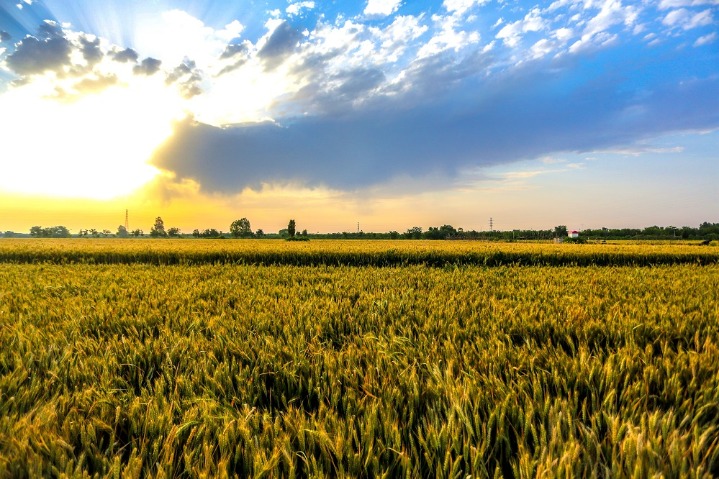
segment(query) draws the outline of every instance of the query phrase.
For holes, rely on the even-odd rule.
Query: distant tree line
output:
[[[704,239],[719,240],[719,223],[715,223],[703,222],[696,228],[685,226],[680,228],[671,226],[664,227],[658,226],[652,226],[641,229],[612,229],[606,228],[582,230],[581,234],[586,237],[594,239],[684,239],[688,240],[695,239]]]
[[[417,226],[408,229],[404,232],[391,231],[386,233],[347,232],[309,235],[314,238],[353,239],[419,239],[494,240],[501,241],[522,240],[550,240],[554,238],[566,238],[569,230],[563,224],[552,229],[540,230],[525,230],[485,231],[465,230],[447,225],[437,227],[429,227],[426,231]],[[698,228],[686,227],[665,227],[653,226],[642,229],[612,229],[606,228],[581,230],[580,236],[592,240],[644,239],[649,240],[673,239],[698,240],[719,240],[719,223],[712,223],[704,222]]]
[[[195,228],[190,235],[184,235],[178,227],[166,227],[161,217],[157,217],[150,230],[149,236],[155,238],[181,238],[185,237],[204,238],[281,238],[297,240],[318,239],[419,239],[442,240],[493,240],[500,241],[523,240],[549,240],[553,238],[566,238],[568,231],[566,226],[562,225],[547,230],[522,230],[486,231],[464,230],[447,224],[426,229],[419,226],[412,227],[403,232],[394,231],[384,232],[366,232],[308,233],[306,229],[298,231],[295,219],[290,219],[287,228],[282,229],[276,234],[266,234],[261,228],[253,232],[249,219],[245,218],[234,220],[230,225],[228,234],[214,228],[200,230]],[[627,239],[644,240],[719,240],[719,223],[702,222],[698,227],[651,226],[642,229],[626,228],[619,229],[603,228],[582,230],[579,235],[585,239],[598,241]],[[129,231],[121,224],[114,233],[109,230],[81,229],[75,236],[101,238],[114,237],[125,238],[146,236],[142,228]],[[50,227],[34,226],[30,229],[29,236],[40,238],[67,238],[73,236],[66,226],[56,226]],[[11,231],[6,231],[1,235],[6,238],[28,236]]]
[[[484,231],[466,230],[448,225],[430,227],[426,230],[418,226],[411,227],[404,232],[392,231],[384,233],[368,232],[364,231],[320,234],[309,234],[310,238],[353,239],[418,239],[441,240],[495,240],[500,241],[516,239],[550,239],[556,236],[555,230],[525,230],[503,231]]]
[[[45,227],[37,226],[33,226],[30,230],[30,235],[34,237],[45,238],[66,238],[71,237],[70,231],[64,226]]]

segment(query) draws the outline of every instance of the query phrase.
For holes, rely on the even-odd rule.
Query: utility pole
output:
[[[129,234],[129,211],[130,210],[126,209],[125,220],[125,229]]]
[[[491,216],[489,220],[490,232],[493,232],[493,219]]]
[[[357,233],[361,232],[360,231],[360,224],[361,223],[357,222]]]

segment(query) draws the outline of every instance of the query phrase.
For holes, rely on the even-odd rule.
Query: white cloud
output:
[[[409,42],[415,40],[427,31],[429,27],[420,24],[420,19],[413,16],[398,16],[391,25],[383,29],[372,27],[369,30],[375,38],[379,40],[380,44],[380,55],[383,61],[396,62],[400,56],[404,54]]]
[[[537,59],[542,57],[550,53],[554,48],[553,43],[547,39],[541,39],[532,46],[530,50],[532,58]]]
[[[243,67],[214,79],[210,89],[201,95],[192,99],[191,106],[197,120],[211,125],[220,126],[229,124],[250,123],[273,120],[272,110],[278,98],[296,91],[303,86],[295,78],[288,74],[286,66],[282,66],[266,72],[258,58],[251,58]]]
[[[694,46],[697,47],[710,44],[714,42],[717,38],[717,32],[713,32],[711,33],[703,36],[699,38],[695,41]]]
[[[528,54],[530,59],[539,59],[564,46],[566,43],[574,34],[573,30],[568,28],[560,28],[550,33],[551,40],[548,38],[538,40],[529,50]]]
[[[374,16],[386,16],[390,15],[396,11],[399,7],[402,0],[368,0],[367,6],[365,7],[364,12],[365,15]]]
[[[676,154],[684,152],[685,148],[683,146],[663,147],[654,147],[646,145],[638,145],[636,146],[631,146],[623,148],[612,148],[600,150],[596,152],[615,154],[633,156],[637,157],[646,154]]]
[[[367,28],[362,24],[347,19],[341,26],[337,26],[326,24],[320,24],[309,36],[309,41],[305,48],[304,54],[328,58],[325,63],[326,70],[329,75],[333,75],[345,70],[361,65],[370,64],[375,51],[374,43],[365,39]]]
[[[286,11],[289,15],[294,16],[298,15],[302,9],[306,9],[310,10],[315,8],[315,1],[302,1],[296,3],[290,4],[286,9]]]
[[[685,30],[688,30],[713,23],[713,19],[711,9],[707,9],[697,13],[693,13],[685,8],[670,11],[661,22],[665,25],[672,27],[680,27]]]
[[[569,49],[569,53],[578,53],[584,51],[591,51],[600,49],[614,44],[618,38],[618,34],[611,34],[607,32],[602,32],[592,36],[583,35],[581,39],[572,44]]]
[[[553,37],[560,41],[565,41],[573,36],[573,32],[572,29],[566,28],[560,28],[556,30],[555,30],[552,35]]]
[[[672,8],[687,7],[708,5],[712,5],[716,6],[719,5],[719,0],[661,0],[658,8],[663,10]]]
[[[200,67],[204,67],[214,62],[222,53],[230,41],[238,37],[244,28],[242,24],[236,20],[226,25],[223,29],[217,30],[204,24],[203,22],[183,10],[170,10],[162,13],[159,17],[141,17],[135,40],[136,44],[141,45],[141,52],[143,56],[150,56],[161,59],[165,65],[178,65],[185,57],[195,61]]]
[[[503,40],[504,44],[512,48],[517,46],[521,40],[523,33],[541,31],[546,29],[548,25],[548,21],[541,16],[541,11],[535,6],[523,19],[505,25],[497,34],[495,38]]]
[[[454,15],[446,16],[435,15],[432,18],[439,31],[426,44],[422,46],[417,54],[417,58],[424,58],[450,49],[456,51],[460,50],[468,45],[479,42],[480,36],[478,32],[456,31],[460,19]]]
[[[535,32],[543,30],[547,27],[547,20],[541,16],[541,12],[536,6],[526,15],[523,21],[523,32]]]
[[[583,26],[581,37],[569,47],[569,53],[577,53],[581,51],[594,50],[611,45],[618,39],[618,34],[611,31],[620,25],[630,28],[634,34],[640,34],[644,27],[637,27],[636,22],[640,12],[640,8],[633,5],[623,6],[620,0],[586,0],[583,5],[585,9],[598,9],[597,14],[587,19],[576,13],[571,19],[576,29]],[[560,29],[555,32],[558,40],[565,41],[572,37],[575,33],[570,29]]]
[[[670,26],[674,26],[686,22],[690,14],[688,10],[683,8],[681,9],[673,10],[666,15],[662,22],[665,25]]]
[[[694,15],[693,15],[689,23],[683,27],[685,29],[691,29],[712,24],[714,21],[711,9],[707,9]]]
[[[480,6],[488,2],[488,0],[444,0],[443,5],[447,11],[453,13],[457,15],[462,15],[468,10],[476,6]]]
[[[598,14],[589,21],[583,33],[590,36],[606,30],[617,24],[625,24],[627,27],[633,25],[638,15],[638,11],[632,6],[623,7],[620,0],[605,0]]]
[[[312,41],[312,49],[324,54],[339,50],[346,50],[365,30],[364,25],[348,20],[342,26],[336,26],[325,24],[319,25],[315,31],[311,32],[310,37]]]
[[[514,47],[518,45],[521,39],[522,25],[522,21],[517,21],[505,25],[501,30],[497,33],[496,38],[502,40],[504,44],[510,47]]]
[[[557,0],[550,4],[550,5],[547,9],[549,12],[562,8],[571,3],[572,3],[573,0]]]

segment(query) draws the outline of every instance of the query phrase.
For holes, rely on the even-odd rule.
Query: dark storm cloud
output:
[[[283,22],[275,29],[258,53],[258,57],[262,60],[267,69],[272,69],[279,65],[282,61],[294,51],[299,41],[302,37],[301,33],[294,28],[287,22]]]
[[[158,71],[159,71],[162,62],[160,60],[148,57],[144,59],[141,63],[133,68],[133,71],[135,74],[152,75]]]
[[[227,66],[222,69],[217,75],[218,77],[230,72],[236,70],[244,65],[248,61],[245,57],[241,59],[236,61],[230,65]]]
[[[243,43],[239,44],[231,44],[227,45],[220,58],[223,59],[228,59],[240,54],[246,55],[249,49],[247,43]]]
[[[337,89],[337,93],[344,96],[356,98],[370,90],[376,88],[385,82],[385,75],[381,70],[374,68],[358,68],[338,75],[337,79],[341,81],[341,86]]]
[[[126,49],[112,53],[112,58],[118,62],[125,63],[127,62],[136,63],[139,58],[138,53],[134,50],[130,48],[126,48]]]
[[[47,71],[63,72],[63,74],[70,76],[80,76],[92,70],[94,66],[102,60],[104,54],[100,47],[100,39],[81,35],[77,41],[71,41],[66,38],[64,32],[56,22],[47,20],[38,27],[35,36],[28,36],[18,43],[14,52],[6,58],[8,66],[16,73],[22,76],[37,74]],[[80,51],[88,65],[72,64],[71,57],[73,51]],[[28,79],[23,79],[15,84],[19,84]]]
[[[168,75],[166,80],[168,84],[174,83],[174,82],[183,77],[193,74],[193,71],[196,71],[196,65],[194,61],[186,60],[179,65]]]
[[[103,54],[100,48],[100,41],[97,37],[93,40],[89,40],[87,37],[83,36],[80,39],[81,51],[85,60],[87,61],[88,65],[92,66],[102,60]]]
[[[167,75],[166,82],[169,85],[177,82],[184,97],[189,98],[203,93],[199,85],[202,80],[202,75],[195,62],[187,59],[175,68],[171,73]]]
[[[59,71],[65,66],[70,64],[70,54],[72,49],[69,41],[62,37],[54,36],[44,40],[40,40],[34,37],[27,37],[20,42],[15,51],[7,57],[7,65],[16,73],[20,75],[29,75],[42,73],[46,71]]]
[[[450,51],[417,61],[404,70],[402,81],[387,82],[386,74],[378,67],[361,66],[330,74],[336,67],[333,59],[343,54],[342,49],[321,53],[308,55],[294,68],[293,73],[305,86],[293,95],[283,100],[290,106],[284,106],[283,111],[291,111],[300,112],[309,111],[341,116],[352,113],[356,107],[370,108],[387,103],[387,97],[403,98],[395,105],[399,108],[405,108],[426,103],[430,99],[439,97],[454,89],[460,91],[462,82],[467,83],[481,75],[493,59],[487,54],[473,53],[458,59]]]
[[[0,42],[6,42],[10,41],[12,37],[9,33],[4,31],[0,31]]]
[[[45,39],[55,38],[60,37],[64,37],[61,27],[54,21],[46,20],[38,26],[38,38]]]
[[[295,100],[305,106],[301,109],[327,113],[340,114],[351,110],[353,103],[362,98],[371,98],[371,91],[383,85],[386,79],[384,74],[380,69],[359,67],[355,69],[348,70],[329,76],[316,75],[313,81],[306,81],[307,85],[298,91],[295,95]]]
[[[565,85],[551,70],[535,68],[486,81],[476,79],[461,81],[457,66],[435,69],[434,79],[426,79],[424,102],[417,104],[406,95],[374,102],[365,108],[341,114],[297,119],[282,126],[267,124],[222,129],[201,124],[183,123],[170,141],[156,155],[154,164],[175,172],[178,176],[198,180],[205,191],[230,193],[268,181],[297,180],[343,188],[356,188],[383,182],[397,175],[441,173],[452,178],[462,167],[500,164],[560,152],[580,152],[631,144],[656,135],[676,131],[719,127],[719,78],[665,84],[649,92],[635,94],[600,78],[572,86]],[[430,96],[432,82],[444,82],[438,93]]]
[[[235,70],[243,66],[248,60],[250,52],[249,42],[244,42],[240,44],[231,44],[227,45],[220,58],[222,60],[230,60],[233,62],[226,66],[219,72],[217,76],[220,76]]]

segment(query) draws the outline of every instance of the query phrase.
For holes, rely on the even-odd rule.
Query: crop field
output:
[[[3,239],[0,243],[0,262],[21,263],[58,263],[123,264],[142,263],[159,265],[238,264],[313,266],[322,265],[373,266],[401,266],[421,264],[430,266],[457,265],[497,266],[502,265],[588,265],[599,266],[681,264],[719,264],[719,247],[713,246],[704,247],[697,244],[638,244],[629,242],[585,245],[538,243],[501,243],[470,241],[382,240],[353,241],[341,240],[322,240],[306,242],[288,242],[276,240],[215,240],[173,239],[160,241],[148,239]]]
[[[719,248],[688,245],[577,245],[388,241],[315,241],[83,240],[0,240],[0,478],[47,477],[479,477],[719,477]]]

